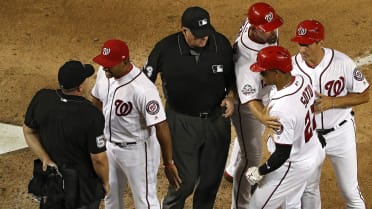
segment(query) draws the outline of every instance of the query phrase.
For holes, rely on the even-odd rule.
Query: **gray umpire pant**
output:
[[[231,137],[231,128],[230,119],[222,116],[222,108],[206,118],[194,117],[178,113],[173,110],[167,104],[166,108],[167,118],[172,136],[173,150],[173,158],[178,170],[182,183],[181,187],[177,192],[170,186],[163,202],[163,209],[184,209],[185,199],[194,192],[193,201],[193,209],[213,209],[216,196],[222,178],[229,149]]]

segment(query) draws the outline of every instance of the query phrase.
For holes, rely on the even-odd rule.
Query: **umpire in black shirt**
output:
[[[62,169],[66,167],[74,169],[78,175],[78,191],[74,208],[85,209],[98,209],[100,201],[109,190],[108,175],[108,163],[106,153],[105,141],[103,136],[104,120],[102,113],[87,100],[83,96],[88,92],[88,79],[94,72],[93,66],[76,61],[68,61],[59,69],[58,78],[61,89],[43,89],[37,92],[30,103],[26,113],[23,129],[26,142],[33,152],[39,157],[43,164],[43,170],[46,170],[47,166],[54,166]]]
[[[163,202],[163,209],[179,209],[184,208],[185,199],[194,192],[193,203],[193,209],[212,209],[220,183],[228,153],[231,135],[230,122],[229,118],[233,111],[233,93],[232,88],[234,81],[232,50],[230,43],[224,35],[215,31],[210,22],[209,12],[199,7],[191,7],[186,9],[182,16],[182,24],[181,31],[171,35],[158,42],[150,54],[147,63],[144,67],[144,72],[154,83],[159,72],[161,76],[163,88],[166,99],[166,111],[173,142],[174,162],[177,166],[182,182],[181,188],[177,191],[172,187],[168,187],[168,192]]]

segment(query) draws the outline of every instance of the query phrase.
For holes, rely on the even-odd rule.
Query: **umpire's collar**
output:
[[[179,32],[177,35],[178,46],[179,46],[180,53],[182,56],[186,56],[190,55],[190,48],[186,42],[184,35],[183,36],[182,32]],[[217,53],[218,51],[215,34],[214,33],[209,36],[208,41],[201,53],[206,52],[213,53],[213,52]]]

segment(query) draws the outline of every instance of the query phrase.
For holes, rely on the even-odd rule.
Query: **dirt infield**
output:
[[[98,53],[103,42],[108,39],[117,38],[125,40],[130,47],[132,61],[138,66],[142,66],[154,44],[163,37],[180,29],[180,16],[186,7],[196,5],[206,8],[210,13],[212,23],[217,30],[223,33],[233,42],[249,6],[254,1],[244,0],[201,0],[197,1],[185,0],[143,0],[139,1],[119,0],[89,1],[91,0],[2,0],[0,4],[0,97],[0,122],[18,125],[22,124],[25,110],[32,96],[40,88],[57,88],[57,70],[66,60],[77,59],[92,64],[92,57]],[[319,19],[326,27],[326,45],[346,53],[353,58],[372,54],[372,13],[370,0],[341,1],[329,0],[296,1],[291,0],[268,1],[286,21],[280,30],[280,44],[288,48],[292,53],[296,52],[296,45],[289,41],[293,34],[297,23],[305,19]],[[0,209],[39,208],[27,192],[27,183],[32,174],[32,162],[35,157],[27,148],[0,156]],[[372,208],[372,178],[370,174],[372,170],[371,140],[372,130],[370,119],[372,112],[371,102],[355,108],[357,125],[358,173],[360,187],[367,203],[368,208]],[[344,208],[342,199],[336,185],[334,173],[327,159],[322,170],[321,189],[323,208],[332,209]],[[231,185],[223,180],[218,196],[215,208],[224,209],[230,208],[231,196]],[[162,170],[159,174],[159,198],[166,193],[166,182]],[[372,65],[360,68],[371,84],[372,82]],[[133,201],[126,195],[127,208],[133,208]],[[185,208],[190,208],[190,199]]]

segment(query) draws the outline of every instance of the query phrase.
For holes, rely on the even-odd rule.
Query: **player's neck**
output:
[[[313,59],[306,60],[306,63],[309,67],[314,68],[319,65],[321,61],[322,61],[325,54],[323,47],[313,58]]]
[[[286,74],[284,80],[283,78],[282,82],[278,82],[276,85],[277,90],[281,90],[289,86],[294,82],[295,78],[295,77],[290,74]]]

